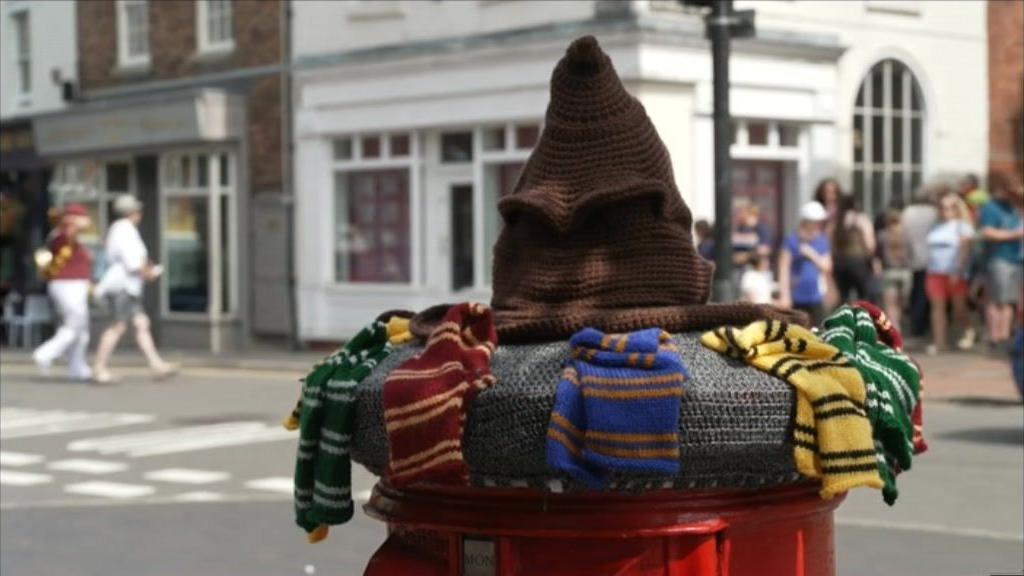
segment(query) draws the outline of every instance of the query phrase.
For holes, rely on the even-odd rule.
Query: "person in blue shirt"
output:
[[[779,256],[778,271],[780,298],[780,306],[789,307],[806,312],[814,325],[819,324],[824,314],[824,275],[831,273],[832,265],[828,238],[823,232],[823,224],[827,217],[826,209],[819,202],[813,201],[801,206],[799,227],[785,239]]]
[[[981,209],[979,220],[980,235],[986,244],[988,304],[986,310],[989,341],[994,348],[1005,347],[1011,338],[1015,308],[1020,303],[1024,268],[1024,225],[1021,215],[1024,204],[1024,191],[1018,181],[1008,175],[994,174],[989,183],[994,198]]]

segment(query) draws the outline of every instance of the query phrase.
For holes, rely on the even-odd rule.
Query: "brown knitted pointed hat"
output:
[[[692,216],[675,185],[669,154],[640,102],[625,90],[608,56],[602,51],[595,38],[588,36],[573,41],[552,74],[550,99],[543,133],[512,193],[497,205],[505,224],[494,249],[492,306],[501,341],[537,341],[566,338],[586,325],[610,332],[621,332],[656,326],[675,332],[744,323],[768,317],[793,320],[789,313],[766,307],[741,304],[706,305],[713,266],[698,256],[691,235]]]

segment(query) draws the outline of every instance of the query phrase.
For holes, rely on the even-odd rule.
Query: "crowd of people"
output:
[[[60,325],[52,337],[33,352],[33,361],[46,373],[58,358],[67,357],[70,377],[74,380],[108,383],[117,379],[109,370],[109,360],[129,323],[134,327],[136,343],[156,377],[167,377],[177,372],[177,365],[165,362],[156,349],[150,330],[150,321],[142,306],[143,284],[156,279],[163,269],[151,261],[138,229],[143,216],[143,206],[133,195],[124,194],[114,200],[113,209],[118,218],[107,230],[104,252],[106,267],[98,282],[93,283],[93,254],[79,239],[93,224],[85,206],[73,203],[63,207],[55,217],[55,224],[39,262],[42,275],[47,279],[47,291],[60,318]],[[109,309],[112,321],[101,335],[93,365],[88,362],[90,303],[101,303]]]
[[[923,342],[929,355],[954,347],[964,350],[972,349],[983,340],[994,353],[1012,352],[1014,332],[1024,339],[1024,322],[1022,277],[1024,273],[1024,189],[1014,176],[993,173],[986,192],[975,175],[967,175],[957,186],[942,182],[921,188],[907,207],[893,207],[871,216],[859,210],[853,196],[843,191],[838,181],[830,178],[819,183],[811,201],[801,206],[795,229],[777,238],[762,221],[759,206],[749,203],[738,212],[732,236],[733,261],[742,300],[803,310],[816,325],[828,311],[843,303],[864,299],[883,307],[892,322]],[[699,253],[709,261],[715,258],[713,225],[704,219],[694,224]]]

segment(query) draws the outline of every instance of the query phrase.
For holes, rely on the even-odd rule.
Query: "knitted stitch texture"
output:
[[[350,447],[357,386],[392,349],[384,322],[375,322],[362,330],[341,349],[316,366],[305,379],[299,428],[300,434],[296,459],[294,497],[296,523],[309,533],[311,542],[319,541],[327,535],[326,525],[346,523],[352,516]]]
[[[863,381],[855,366],[836,348],[822,341],[807,329],[782,322],[760,321],[742,328],[724,327],[703,334],[701,342],[709,348],[747,362],[787,381],[797,390],[796,412],[793,427],[794,458],[798,471],[810,477],[821,477],[822,487],[820,494],[826,500],[857,486],[883,487],[883,482],[879,475],[870,423],[865,412],[866,393]]]
[[[390,372],[383,390],[384,415],[390,449],[387,478],[393,486],[400,487],[426,480],[438,483],[467,483],[469,472],[462,454],[462,438],[467,409],[477,394],[495,383],[490,371],[490,360],[497,344],[497,338],[490,309],[480,304],[460,304],[447,311],[445,320],[432,334],[424,351]]]
[[[679,431],[680,470],[672,477],[633,472],[609,471],[608,491],[634,491],[658,488],[693,489],[758,489],[805,480],[795,469],[790,429],[795,398],[794,387],[759,369],[701,346],[698,333],[693,332],[672,336],[689,376],[682,384],[684,394],[680,400]],[[547,433],[561,375],[571,351],[568,339],[537,344],[500,345],[490,364],[498,384],[478,394],[468,414],[462,443],[473,486],[527,486],[542,490],[580,491],[590,489],[574,477],[550,468],[547,459]],[[415,343],[394,350],[359,387],[355,431],[352,448],[353,459],[380,477],[386,473],[389,449],[384,417],[383,388],[388,375],[404,362],[424,351],[423,344]]]
[[[692,216],[675,183],[670,156],[641,103],[626,91],[610,60],[591,35],[574,40],[552,73],[544,130],[512,193],[497,203],[504,225],[494,248],[492,305],[498,333],[504,343],[561,340],[588,326],[608,332],[621,333],[657,326],[673,332],[702,329],[769,318],[799,322],[804,316],[770,307],[738,303],[707,305],[713,266],[697,254],[691,234]]]
[[[874,322],[877,330],[879,339],[898,352],[903,352],[903,340],[900,331],[891,322],[881,309],[867,301],[855,301],[854,306],[866,310]],[[917,455],[925,452],[928,448],[923,429],[923,394],[924,386],[923,371],[920,365],[914,362],[917,371],[920,376],[917,401],[912,414],[914,454]]]
[[[823,339],[840,350],[856,366],[864,381],[867,394],[867,413],[872,425],[880,474],[884,482],[883,499],[892,506],[898,495],[894,467],[905,470],[910,468],[914,449],[912,442],[913,429],[910,417],[918,399],[918,371],[907,356],[894,350],[877,339],[875,324],[868,312],[861,308],[844,305],[823,321]]]
[[[668,333],[656,328],[623,335],[607,335],[588,327],[575,335],[569,342],[573,350],[559,385],[547,435],[548,462],[555,469],[566,471],[593,488],[606,488],[608,481],[607,470],[619,470],[673,476],[679,471],[679,404],[686,372]]]

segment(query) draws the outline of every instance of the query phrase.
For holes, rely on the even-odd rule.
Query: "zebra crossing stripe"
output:
[[[68,450],[74,452],[94,452],[104,455],[122,454],[132,458],[169,454],[284,440],[289,439],[294,441],[294,434],[277,425],[270,425],[260,422],[234,422],[228,423],[162,430],[158,431],[93,438],[74,441],[68,444]]]
[[[5,451],[0,451],[0,466],[12,466],[16,467],[25,466],[41,462],[45,459],[42,455],[21,453]]]
[[[14,408],[10,407],[0,410],[0,436],[3,440],[92,430],[113,427],[148,423],[154,420],[154,416],[143,414],[74,411],[58,410],[39,410],[27,408]]]
[[[0,485],[15,486],[30,486],[49,483],[53,479],[51,475],[45,474],[6,470],[0,469]]]
[[[230,478],[230,473],[224,472],[175,468],[170,468],[148,472],[143,476],[148,480],[174,483],[189,484],[205,484],[218,482],[226,480]]]
[[[68,493],[75,494],[116,499],[127,499],[150,495],[156,492],[152,486],[111,482],[93,481],[88,482],[66,485],[63,490]]]
[[[294,480],[290,477],[269,477],[245,482],[244,486],[248,488],[253,489],[286,494],[292,494],[294,490]]]
[[[67,459],[54,462],[46,467],[51,470],[98,475],[124,471],[129,467],[126,463],[85,459]]]

